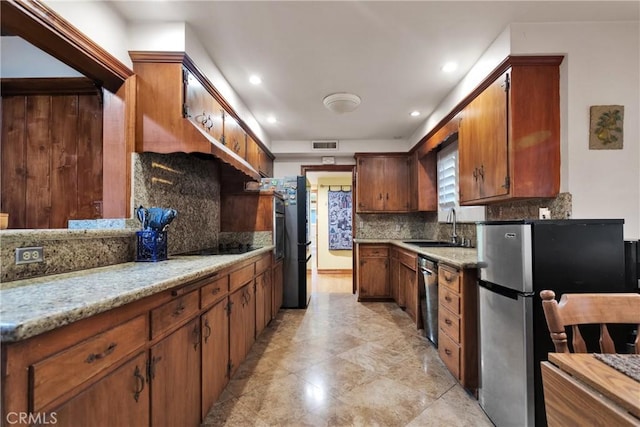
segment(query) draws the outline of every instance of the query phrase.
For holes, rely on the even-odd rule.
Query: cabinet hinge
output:
[[[507,174],[507,176],[505,176],[504,184],[501,186],[504,188],[508,190],[509,190],[510,186],[510,178]]]
[[[224,145],[226,145],[225,135],[223,134],[220,138],[220,142]]]
[[[505,77],[505,80],[503,84],[503,89],[504,87],[505,92],[508,92],[510,88],[510,77],[508,73],[507,73]]]
[[[187,118],[190,117],[189,111],[189,107],[188,107],[187,103],[183,103],[182,110],[183,118]]]
[[[185,68],[183,68],[182,71],[183,82],[185,85],[188,84],[189,71]]]

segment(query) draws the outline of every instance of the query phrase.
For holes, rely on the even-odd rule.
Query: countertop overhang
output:
[[[50,276],[21,280],[4,284],[4,288],[0,290],[0,338],[3,343],[23,340],[74,322],[124,305],[169,289],[208,277],[214,273],[241,261],[272,251],[273,245],[238,255],[182,256],[178,255],[170,256],[168,260],[159,262],[133,262]]]

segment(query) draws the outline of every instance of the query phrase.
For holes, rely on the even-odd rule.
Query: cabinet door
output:
[[[247,134],[246,149],[246,159],[249,164],[255,169],[259,171],[260,167],[260,149],[256,141]]]
[[[255,281],[253,281],[248,285],[246,287],[246,302],[243,308],[244,331],[245,339],[244,359],[249,352],[255,340],[256,328],[256,314]]]
[[[400,264],[400,277],[401,286],[404,286],[405,293],[406,311],[413,320],[415,322],[417,322],[418,305],[418,295],[416,271],[409,268],[403,264]]]
[[[204,419],[212,405],[216,402],[229,380],[228,374],[229,350],[229,319],[227,313],[227,300],[226,297],[201,316],[202,344],[202,419]]]
[[[154,427],[163,426],[199,426],[201,413],[200,408],[200,365],[201,359],[199,317],[191,321],[161,341],[151,348],[151,394],[152,398],[151,409],[151,423]]]
[[[240,157],[245,159],[246,153],[246,134],[237,121],[233,117],[228,114],[225,114],[224,121],[224,144]]]
[[[368,258],[361,258],[359,266],[359,297],[364,298],[391,297],[391,295],[388,277],[389,277],[389,262],[388,258],[378,257],[372,257]]]
[[[480,94],[464,109],[463,118],[460,124],[459,141],[459,175],[460,197],[461,202],[476,200],[508,194],[508,131],[507,112],[508,88],[506,74],[498,79]]]
[[[265,274],[262,274],[256,278],[256,290],[255,295],[256,305],[255,330],[256,336],[260,334],[263,330],[266,324],[265,321],[265,306],[264,304],[266,299],[265,278]]]
[[[272,311],[273,288],[271,270],[268,270],[263,273],[264,279],[264,291],[265,297],[263,302],[264,308],[264,324],[266,328],[273,316]]]
[[[245,346],[244,317],[244,308],[246,296],[244,286],[231,294],[229,298],[230,309],[229,324],[229,362],[231,368],[229,374],[231,378],[244,359],[245,351]]]
[[[356,195],[357,212],[384,211],[384,199],[383,190],[385,186],[385,174],[384,170],[385,164],[385,157],[375,156],[377,157],[362,157],[358,159],[357,170]]]
[[[409,203],[410,187],[409,183],[410,169],[410,163],[407,157],[403,156],[400,157],[392,156],[384,158],[384,172],[382,173],[384,180],[383,193],[384,207],[384,211],[391,212],[405,212],[409,210]]]
[[[197,126],[206,131],[217,140],[220,142],[223,134],[223,108],[204,87],[188,70],[183,68],[185,74],[184,91],[185,116]]]
[[[56,423],[51,418],[51,423],[60,426],[142,426],[149,425],[149,389],[146,383],[146,353],[140,353],[139,355],[63,405],[52,412],[56,412]]]
[[[399,263],[396,250],[392,250],[390,260],[390,275],[389,279],[391,296],[394,300],[400,307],[404,307],[404,295],[401,302],[400,296],[399,267]]]

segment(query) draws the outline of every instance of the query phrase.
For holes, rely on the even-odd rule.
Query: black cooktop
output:
[[[196,256],[213,255],[241,254],[260,249],[263,247],[248,244],[232,243],[230,244],[221,244],[217,247],[207,248],[191,251],[180,254],[181,255],[192,255]]]

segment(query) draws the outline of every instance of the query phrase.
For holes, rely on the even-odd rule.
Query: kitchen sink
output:
[[[453,243],[447,241],[425,240],[423,241],[403,241],[403,243],[413,245],[420,247],[456,247],[461,245]]]

